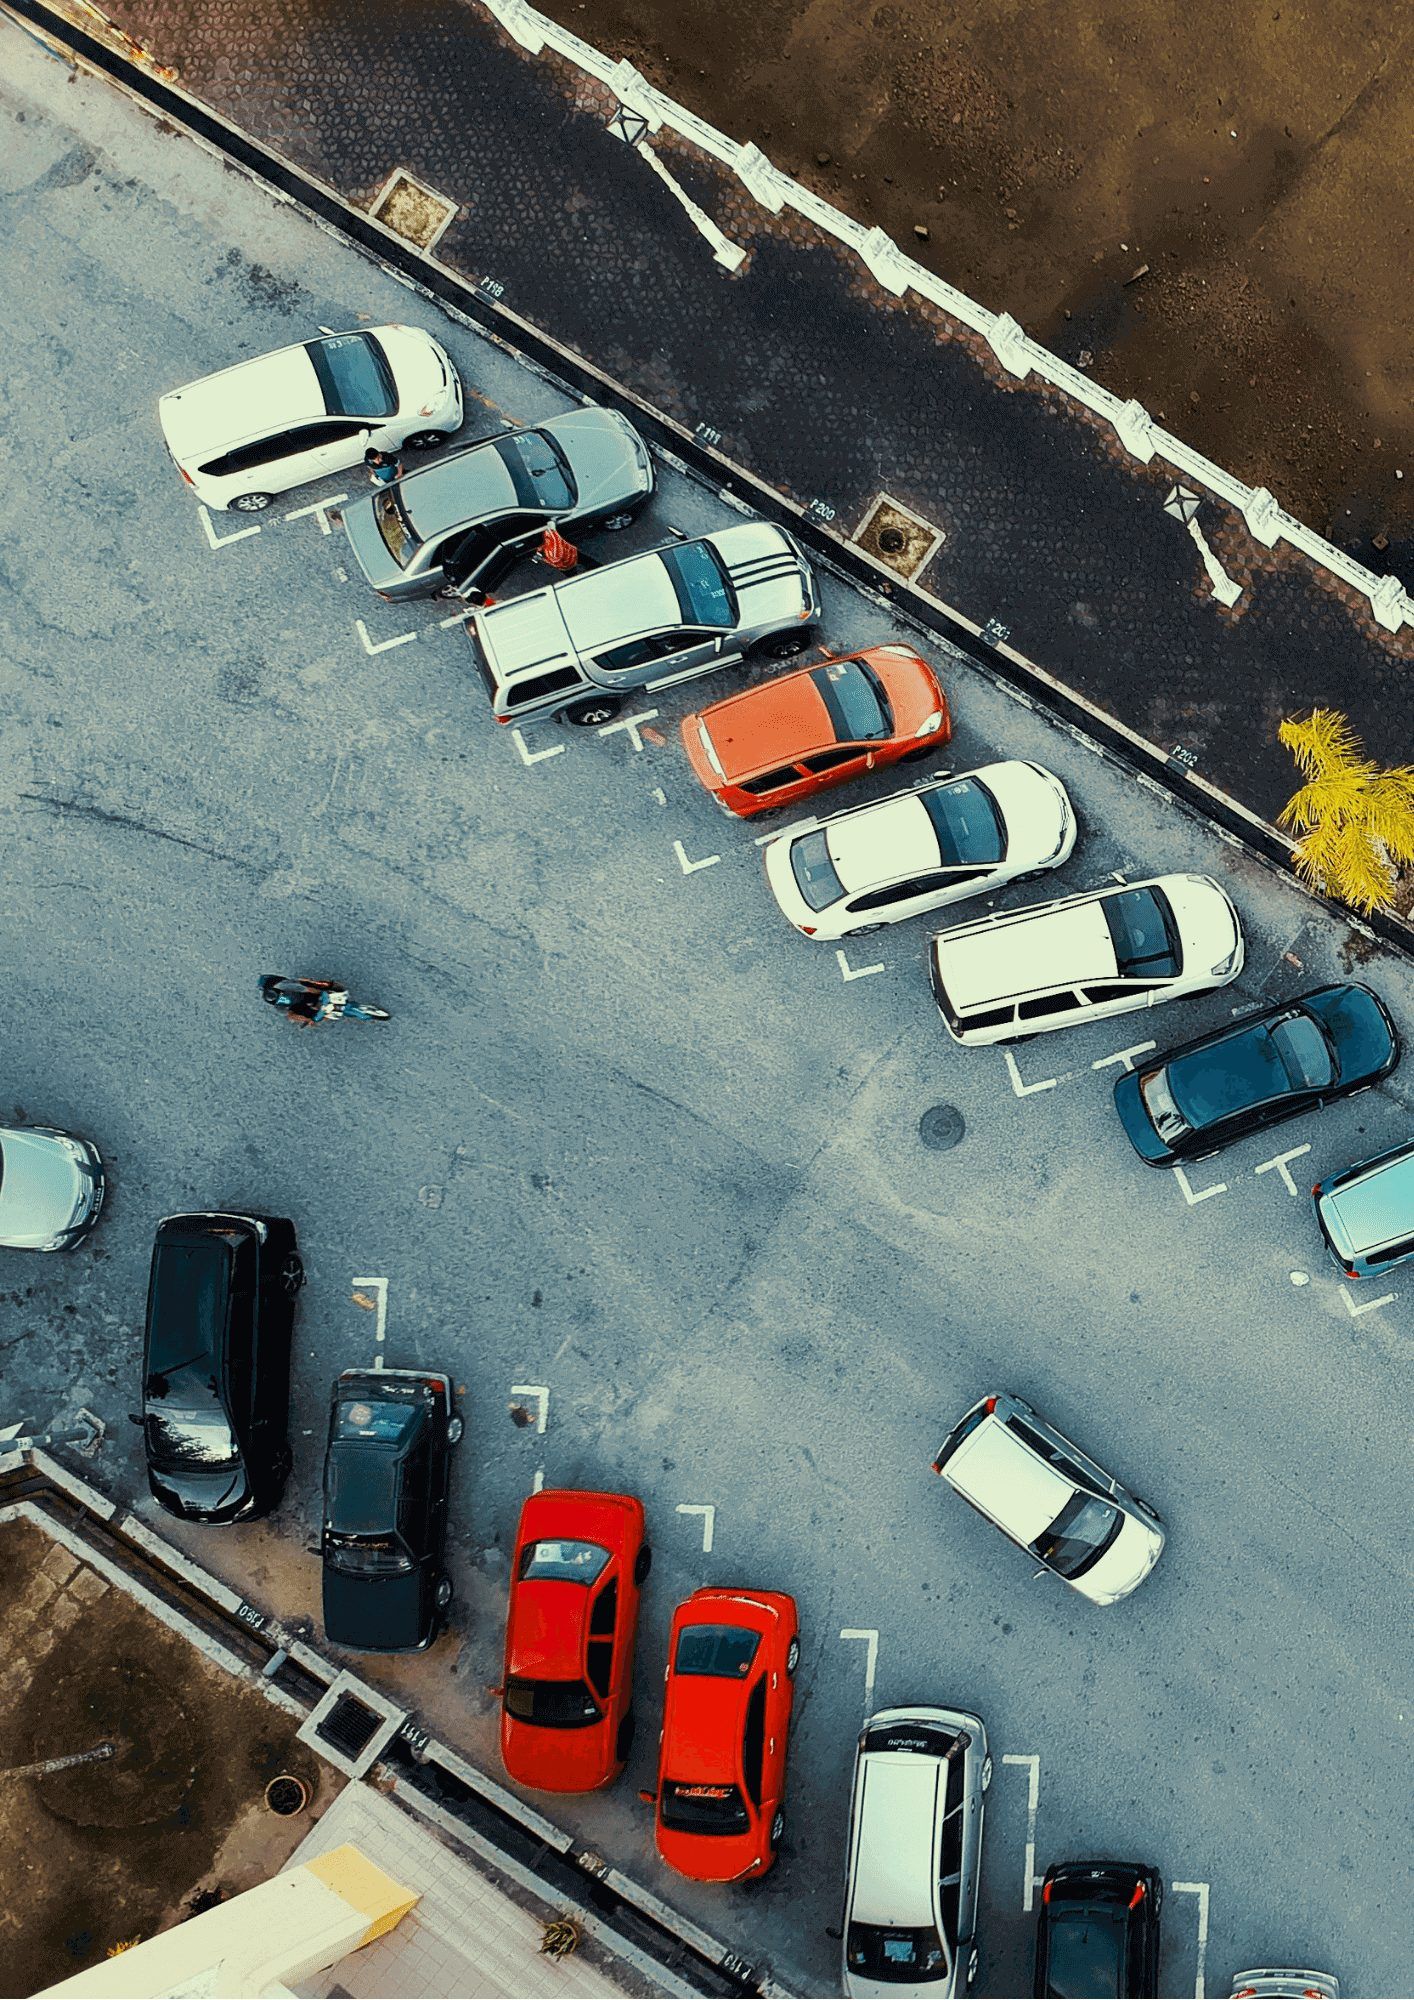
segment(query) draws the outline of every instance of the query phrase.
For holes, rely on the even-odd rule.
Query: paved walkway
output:
[[[878,288],[855,260],[799,221],[770,218],[713,162],[663,133],[656,152],[748,257],[728,275],[660,177],[605,129],[613,99],[555,55],[528,56],[473,3],[409,0],[395,9],[358,0],[107,0],[110,13],[162,59],[178,65],[185,89],[363,204],[402,165],[462,205],[436,253],[455,269],[502,286],[501,301],[680,421],[721,435],[720,450],[802,504],[821,501],[850,533],[882,490],[916,510],[947,536],[921,580],[980,626],[995,620],[1035,665],[1167,752],[1180,745],[1199,774],[1269,821],[1294,787],[1291,762],[1274,737],[1280,717],[1321,702],[1346,711],[1382,761],[1403,762],[1414,747],[1414,632],[1384,633],[1361,598],[1285,544],[1265,550],[1226,504],[1204,495],[1197,523],[1241,594],[1231,609],[1218,605],[1193,538],[1161,504],[1175,476],[1160,460],[1138,467],[1104,426],[1051,390],[1006,376],[979,338],[914,297],[905,307]]]

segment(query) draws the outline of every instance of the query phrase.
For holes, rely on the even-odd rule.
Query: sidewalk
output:
[[[800,217],[772,218],[705,154],[664,132],[652,143],[659,159],[747,257],[730,275],[649,163],[606,131],[612,96],[554,54],[526,55],[476,4],[415,0],[395,10],[344,0],[109,0],[109,13],[217,111],[366,207],[400,165],[461,205],[436,256],[782,493],[850,536],[881,491],[912,508],[946,537],[918,580],[937,598],[1019,650],[1041,670],[1269,822],[1296,784],[1275,732],[1281,717],[1322,703],[1346,711],[1378,760],[1401,763],[1414,743],[1414,630],[1383,631],[1365,599],[1284,542],[1266,549],[1225,502],[1204,493],[1195,523],[1240,594],[1230,609],[1217,602],[1192,530],[1162,506],[1176,475],[1158,457],[1144,467],[1125,454],[1110,428],[1052,389],[1007,375],[980,337],[914,296],[903,305]]]

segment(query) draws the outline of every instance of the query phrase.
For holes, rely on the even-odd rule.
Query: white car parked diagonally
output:
[[[1063,865],[1075,847],[1076,819],[1064,786],[1051,773],[1029,762],[1012,759],[932,781],[826,817],[792,823],[763,849],[767,880],[785,917],[804,935],[834,942],[944,907]]]

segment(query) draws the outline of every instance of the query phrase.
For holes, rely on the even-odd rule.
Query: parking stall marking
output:
[[[1194,2000],[1205,2000],[1206,1957],[1209,1927],[1210,1884],[1203,1882],[1175,1882],[1171,1885],[1175,1895],[1191,1894],[1197,1897],[1197,1959],[1194,1992]]]
[[[872,1702],[876,1676],[879,1634],[877,1629],[867,1628],[842,1628],[839,1635],[842,1642],[862,1641],[866,1643],[866,1652],[864,1694],[866,1710]]]
[[[285,513],[283,519],[287,522],[309,517],[317,518],[322,535],[328,537],[332,531],[329,516],[329,510],[348,500],[348,496],[342,493],[337,495]]]
[[[564,753],[566,746],[562,743],[537,751],[530,751],[519,728],[512,728],[511,735],[519,752],[523,764],[528,767]]]
[[[720,855],[713,855],[697,861],[690,861],[682,842],[675,839],[674,847],[682,872],[686,876],[711,867],[720,861]]]
[[[712,1504],[702,1503],[679,1503],[675,1510],[679,1515],[702,1518],[702,1543],[703,1553],[709,1553],[713,1550],[716,1506]]]
[[[1019,1098],[1054,1089],[1058,1081],[1063,1079],[1051,1078],[1028,1084],[1023,1081],[1015,1057],[1009,1049],[1003,1051],[1014,1094]]]
[[[1340,1291],[1350,1317],[1354,1319],[1376,1310],[1396,1299],[1397,1294],[1386,1294],[1357,1304],[1346,1285],[1341,1284]]]
[[[859,968],[851,968],[844,949],[837,949],[835,954],[844,980],[848,982],[884,972],[886,968],[882,962]]]
[[[512,1384],[510,1393],[514,1397],[527,1397],[536,1399],[537,1409],[535,1424],[537,1435],[543,1436],[547,1429],[550,1394],[549,1386],[541,1385]]]
[[[380,1277],[355,1277],[352,1281],[352,1301],[362,1309],[375,1311],[375,1355],[373,1365],[375,1371],[383,1370],[384,1364],[383,1349],[386,1333],[388,1279]]]
[[[1151,1040],[1118,1052],[1110,1056],[1092,1062],[1091,1068],[1096,1071],[1115,1064],[1123,1064],[1126,1071],[1133,1071],[1134,1059],[1150,1052],[1156,1048],[1156,1041]]]
[[[543,1468],[537,1468],[532,1478],[532,1493],[538,1493],[543,1490],[545,1477]]]
[[[1274,1170],[1279,1172],[1289,1194],[1294,1197],[1300,1192],[1289,1170],[1289,1163],[1309,1153],[1312,1146],[1308,1143],[1300,1146],[1257,1166],[1254,1170],[1255,1175],[1260,1176]]]
[[[1002,1759],[1004,1765],[1025,1766],[1028,1772],[1026,1832],[1022,1907],[1024,1912],[1032,1911],[1035,1884],[1041,1879],[1036,1873],[1035,1866],[1036,1844],[1035,1840],[1039,1799],[1039,1753],[1004,1753]]]
[[[252,525],[223,536],[218,536],[214,529],[209,511],[204,505],[199,505],[198,511],[205,533],[208,545],[213,551],[261,533],[261,528],[259,524]]]
[[[371,656],[416,640],[417,635],[416,631],[408,632],[380,642],[374,642],[370,637],[364,622],[360,617],[354,621],[365,652]]]
[[[437,622],[436,630],[444,630],[454,625],[460,625],[465,623],[468,615],[464,609],[455,612]]]
[[[644,748],[644,739],[640,731],[642,727],[652,722],[660,712],[654,709],[629,717],[621,718],[599,728],[596,733],[602,738],[620,732],[627,732],[635,752],[640,754]]]
[[[1191,1207],[1203,1201],[1227,1191],[1227,1183],[1218,1183],[1205,1189],[1194,1190],[1182,1166],[1175,1164],[1171,1170],[1184,1195],[1186,1203]]]

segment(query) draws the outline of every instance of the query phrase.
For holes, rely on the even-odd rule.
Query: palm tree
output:
[[[1414,863],[1414,767],[1383,769],[1369,759],[1345,715],[1319,707],[1303,718],[1290,718],[1279,724],[1279,739],[1291,752],[1306,781],[1280,811],[1279,823],[1296,831],[1295,868],[1305,881],[1363,913],[1392,904],[1400,868]]]

